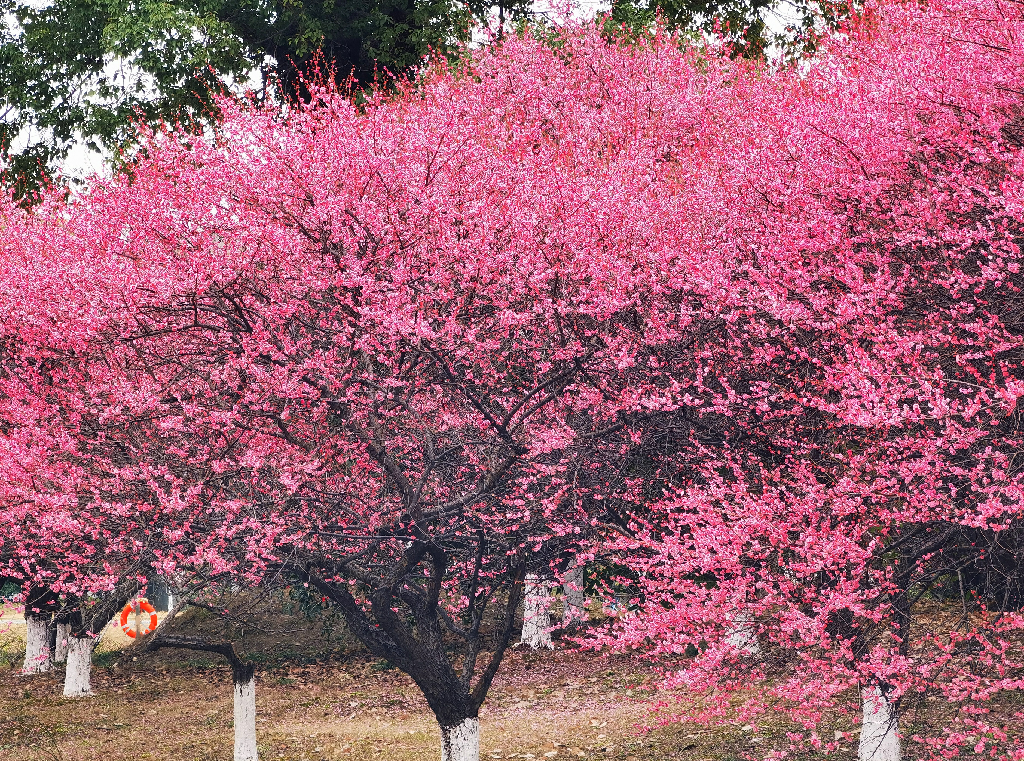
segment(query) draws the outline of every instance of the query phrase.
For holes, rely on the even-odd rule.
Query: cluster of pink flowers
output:
[[[54,193],[27,212],[11,204],[0,212],[0,551],[4,572],[85,599],[140,573],[174,574],[182,585],[296,574],[342,610],[360,638],[415,677],[445,727],[476,714],[503,651],[475,670],[484,608],[505,603],[510,620],[524,575],[597,555],[623,565],[638,595],[609,640],[659,653],[697,653],[669,683],[703,695],[685,715],[705,721],[738,709],[745,719],[782,706],[812,730],[829,711],[859,705],[856,688],[880,690],[894,704],[919,691],[940,690],[959,708],[946,733],[920,739],[936,757],[975,743],[1006,757],[1024,757],[1015,734],[986,720],[985,706],[1003,691],[1021,688],[1021,535],[1022,251],[1024,236],[1024,20],[1013,2],[958,0],[933,8],[891,1],[864,11],[801,67],[780,69],[687,47],[667,33],[629,42],[609,40],[597,27],[565,27],[551,37],[510,37],[461,68],[436,67],[404,91],[356,105],[326,88],[290,115],[227,101],[215,136],[159,133],[126,172],[68,199]],[[444,628],[468,643],[463,668],[419,673],[413,651]],[[922,629],[915,614],[955,583],[976,593],[949,622],[936,613]],[[455,708],[430,697],[460,684]]]

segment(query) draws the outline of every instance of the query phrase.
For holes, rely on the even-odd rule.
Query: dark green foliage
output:
[[[303,615],[310,620],[322,617],[325,612],[334,608],[328,602],[326,598],[319,594],[313,589],[300,583],[289,587],[285,590],[288,599],[295,604],[288,607],[293,615],[297,613]]]
[[[76,142],[115,153],[133,143],[137,123],[208,121],[214,107],[210,93],[238,83],[261,82],[261,97],[301,98],[307,95],[301,75],[315,65],[321,76],[333,75],[343,86],[351,76],[359,87],[409,72],[429,53],[448,54],[466,39],[472,14],[482,18],[493,8],[490,2],[461,3],[454,0],[49,0],[0,0],[0,166],[21,195],[37,187],[45,171],[52,171]],[[528,0],[502,0],[505,19],[523,15],[529,7]]]
[[[760,56],[772,45],[793,53],[801,53],[813,49],[818,34],[837,25],[850,11],[852,3],[842,0],[613,0],[612,24],[634,32],[652,28],[660,17],[662,23],[673,29],[718,33],[734,45],[738,55]]]

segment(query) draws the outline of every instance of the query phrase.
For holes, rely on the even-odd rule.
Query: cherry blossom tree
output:
[[[648,488],[658,499],[620,503],[633,522],[620,545],[624,561],[642,581],[638,615],[620,618],[615,640],[662,653],[695,655],[668,684],[687,688],[689,703],[680,715],[704,721],[721,720],[733,712],[745,724],[768,709],[785,709],[806,728],[805,741],[832,750],[843,744],[817,732],[828,714],[862,704],[861,760],[896,759],[911,738],[933,758],[967,751],[1014,759],[1022,753],[1012,713],[990,719],[990,706],[1024,685],[1019,587],[1021,511],[1019,396],[1022,390],[1020,313],[1019,98],[1021,13],[1009,4],[964,2],[928,8],[893,3],[869,10],[800,71],[744,71],[719,105],[717,126],[684,155],[679,188],[700,211],[690,218],[697,247],[731,260],[728,301],[695,344],[661,343],[658,360],[683,387],[681,407],[637,426],[636,459],[659,464],[659,479]],[[900,733],[899,715],[921,697],[936,692],[955,710],[947,724],[910,738]],[[956,587],[960,604],[935,603]],[[980,594],[969,603],[964,584]]]
[[[222,140],[161,133],[128,176],[97,185],[85,196],[8,214],[12,237],[6,274],[12,405],[30,410],[64,447],[44,446],[52,493],[71,500],[71,515],[101,516],[113,543],[147,548],[159,573],[247,578],[253,585],[280,573],[298,580],[337,606],[367,648],[406,671],[422,689],[441,726],[445,758],[478,757],[478,712],[514,631],[527,573],[546,574],[605,514],[594,467],[621,448],[622,415],[653,403],[621,374],[644,352],[645,319],[637,311],[664,274],[649,269],[648,221],[667,213],[656,177],[668,168],[650,119],[678,119],[687,106],[675,98],[697,75],[650,50],[640,56],[591,32],[572,39],[580,54],[574,62],[542,40],[519,39],[477,61],[473,73],[437,70],[408,93],[355,107],[328,90],[290,118],[228,102]],[[608,90],[624,63],[682,81],[678,87],[652,93],[644,76],[613,93]]]
[[[103,498],[104,482],[93,478],[85,458],[76,455],[72,434],[83,434],[82,428],[72,425],[55,399],[54,378],[62,373],[58,358],[35,355],[35,365],[26,351],[32,344],[16,340],[4,346],[0,374],[0,454],[5,476],[0,489],[0,573],[22,588],[28,633],[24,671],[31,674],[50,669],[51,661],[66,662],[64,695],[69,698],[90,695],[91,653],[104,626],[140,589],[152,569],[155,558],[145,511],[136,509],[129,512]],[[19,244],[29,243],[29,237],[10,236],[3,253],[16,256]],[[18,308],[18,301],[6,293],[5,306]],[[94,440],[86,426],[86,441]],[[13,259],[6,259],[13,272]]]
[[[764,684],[737,709],[744,720],[781,707],[805,724],[810,742],[835,748],[814,733],[829,710],[863,710],[862,759],[898,752],[897,717],[911,695],[937,690],[963,709],[953,725],[920,740],[936,757],[963,746],[1014,756],[1017,739],[984,715],[986,699],[1019,687],[1019,518],[1020,272],[1020,11],[989,0],[960,0],[936,10],[892,4],[867,10],[801,69],[777,69],[687,48],[669,35],[617,43],[594,28],[566,28],[541,39],[510,37],[457,70],[433,69],[405,91],[355,106],[326,88],[288,115],[227,102],[218,138],[159,132],[130,172],[71,199],[50,198],[30,212],[5,210],[1,297],[6,447],[34,455],[39,475],[5,487],[4,505],[96,526],[106,547],[143,554],[154,572],[208,580],[289,576],[337,607],[366,647],[410,674],[438,719],[445,759],[477,759],[479,710],[514,630],[527,576],[556,576],[565,558],[611,557],[628,568],[642,593],[617,620],[616,640],[661,653],[697,653],[670,685],[688,687],[694,719],[721,720],[737,691]],[[47,523],[12,545],[83,578],[99,579],[75,543],[62,551]],[[919,629],[917,611],[954,579],[982,595],[958,619]]]

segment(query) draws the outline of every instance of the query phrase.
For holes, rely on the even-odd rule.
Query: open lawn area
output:
[[[182,653],[160,653],[131,660],[100,653],[93,677],[94,697],[72,701],[60,697],[60,671],[29,677],[18,676],[12,668],[0,677],[0,756],[6,761],[113,761],[145,759],[200,761],[231,758],[232,733],[231,671]],[[637,726],[651,720],[646,683],[652,676],[649,665],[624,656],[516,650],[508,656],[482,712],[482,757],[495,759],[594,758],[630,760],[679,759],[734,759],[768,741],[738,727],[712,730],[676,725],[641,733]],[[258,728],[262,759],[409,761],[439,758],[438,729],[423,699],[407,677],[383,662],[356,656],[326,664],[284,665],[257,674]]]
[[[0,624],[0,761],[225,761],[233,756],[232,673],[221,655],[168,648],[154,652],[133,644],[117,627],[107,625],[93,656],[92,698],[64,699],[62,665],[43,675],[20,675],[26,630],[12,606]],[[764,716],[757,729],[735,719],[710,727],[679,723],[659,725],[656,705],[673,712],[677,696],[654,690],[661,674],[651,662],[637,656],[572,650],[560,642],[554,651],[529,649],[520,645],[508,651],[481,712],[481,759],[602,759],[622,761],[732,761],[762,759],[784,750],[796,761],[822,758],[821,752],[808,748],[793,752],[786,732],[799,729],[780,715]],[[341,623],[264,604],[259,615],[243,628],[231,628],[219,617],[196,607],[164,623],[170,632],[213,640],[233,639],[245,658],[256,665],[257,739],[263,761],[415,761],[440,758],[439,730],[424,698],[409,677],[385,661],[371,657]],[[907,701],[904,732],[937,735],[949,724],[950,707],[935,693]],[[830,741],[840,732],[847,733],[833,759],[851,761],[857,756],[858,728],[849,716],[823,721],[818,732]],[[1014,724],[1013,713],[1021,709],[1020,692],[990,702],[991,717]],[[933,604],[921,620],[937,625],[941,609]],[[905,758],[916,758],[922,747],[908,741]],[[233,607],[244,604],[245,596],[229,601]]]

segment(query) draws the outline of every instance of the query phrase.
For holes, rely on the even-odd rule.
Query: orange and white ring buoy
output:
[[[147,634],[155,630],[158,624],[158,619],[154,608],[144,598],[136,601],[140,610],[150,614],[149,622],[147,627],[141,631],[141,634]],[[129,626],[128,622],[129,616],[133,615],[135,603],[128,603],[121,612],[119,620],[120,626],[123,632],[130,638],[135,638],[136,635],[134,626]]]

